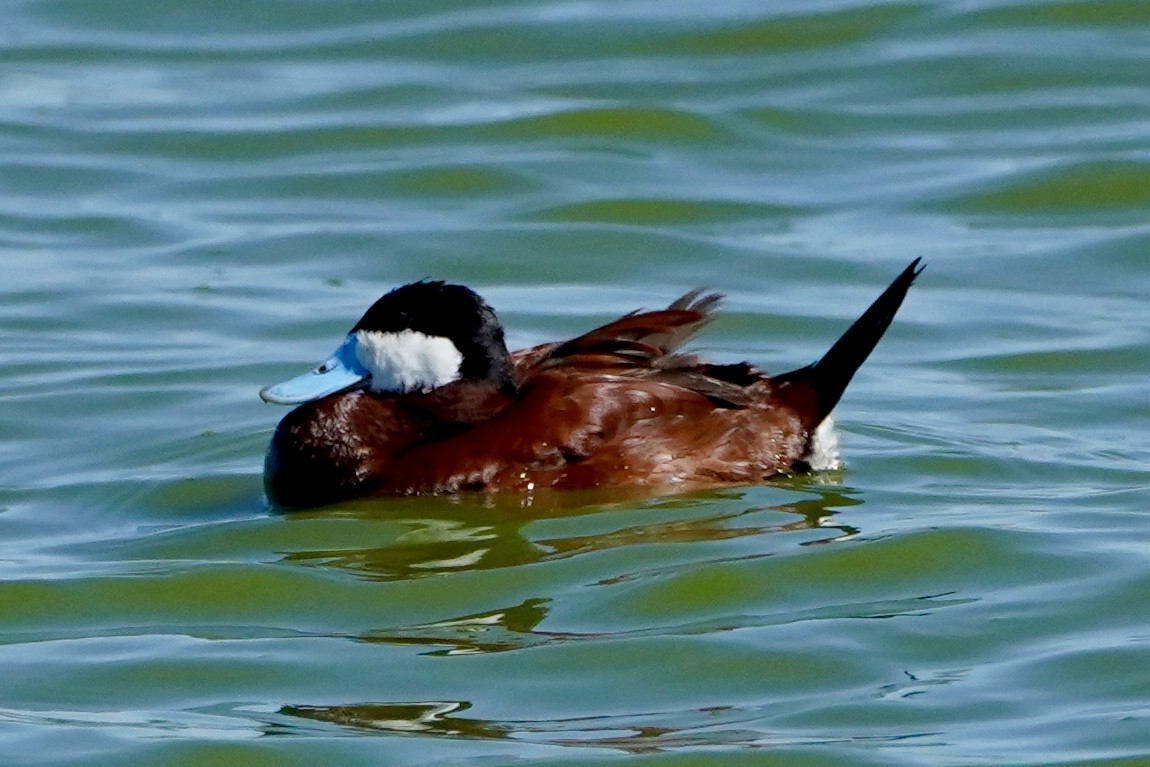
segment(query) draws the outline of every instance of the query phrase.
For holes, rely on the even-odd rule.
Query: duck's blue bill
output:
[[[284,382],[266,387],[260,391],[260,397],[266,402],[278,404],[298,404],[318,399],[325,396],[361,385],[369,378],[369,374],[358,361],[355,351],[356,337],[350,334],[347,339],[329,359],[307,373]]]

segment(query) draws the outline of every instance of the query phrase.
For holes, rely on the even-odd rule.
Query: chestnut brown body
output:
[[[362,495],[524,491],[619,486],[649,487],[656,491],[729,483],[752,483],[808,468],[813,434],[837,402],[852,375],[880,339],[918,272],[916,259],[818,363],[772,378],[745,363],[713,366],[678,349],[708,321],[720,297],[692,292],[661,311],[634,313],[564,343],[549,344],[513,353],[514,386],[468,377],[426,392],[382,394],[364,390],[343,391],[299,406],[280,422],[267,453],[265,480],[270,500],[285,507],[315,506]]]

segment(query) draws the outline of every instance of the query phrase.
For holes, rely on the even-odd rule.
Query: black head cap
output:
[[[398,332],[409,329],[430,336],[447,338],[453,342],[463,358],[460,368],[461,377],[467,379],[491,380],[506,389],[514,389],[516,385],[513,366],[506,345],[502,327],[494,311],[477,293],[465,286],[436,281],[420,281],[394,289],[375,302],[350,331]]]

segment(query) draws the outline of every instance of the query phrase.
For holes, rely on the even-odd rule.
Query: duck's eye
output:
[[[329,372],[330,368],[327,363],[323,363],[316,368],[316,373],[320,374],[324,374]]]

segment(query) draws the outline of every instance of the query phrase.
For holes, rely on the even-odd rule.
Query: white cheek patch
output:
[[[843,465],[841,457],[838,434],[834,430],[834,422],[832,417],[828,415],[816,429],[811,438],[806,461],[813,471],[829,471],[841,469]]]
[[[459,379],[462,355],[452,341],[444,337],[432,336],[411,330],[387,333],[361,330],[356,333],[356,358],[371,375],[369,386],[372,390],[399,393],[431,390]]]

